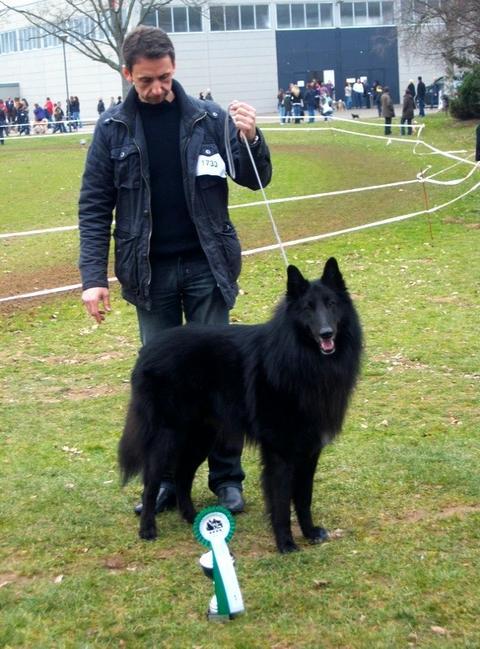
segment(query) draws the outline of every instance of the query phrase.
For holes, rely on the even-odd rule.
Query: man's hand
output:
[[[256,134],[256,110],[248,104],[234,100],[229,107],[229,112],[240,134],[242,132],[250,143],[254,141]]]
[[[110,311],[109,289],[102,287],[93,287],[82,292],[82,300],[88,313],[100,324],[105,318],[105,313]],[[102,303],[104,310],[99,310],[100,303]]]

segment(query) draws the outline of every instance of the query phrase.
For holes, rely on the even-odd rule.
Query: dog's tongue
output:
[[[325,352],[331,352],[333,351],[335,346],[334,343],[333,339],[329,338],[331,339],[321,339],[320,343],[321,349]]]

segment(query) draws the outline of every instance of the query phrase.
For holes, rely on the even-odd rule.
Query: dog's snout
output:
[[[320,337],[325,340],[332,338],[334,333],[332,328],[330,327],[323,327],[320,331]]]

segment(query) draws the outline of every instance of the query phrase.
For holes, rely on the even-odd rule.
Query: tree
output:
[[[41,30],[41,36],[51,35],[93,60],[107,65],[121,74],[123,94],[125,95],[129,86],[122,74],[123,59],[122,54],[122,47],[126,34],[137,25],[143,23],[148,15],[156,8],[169,4],[170,0],[62,0],[58,2],[46,2],[17,6],[9,4],[8,0],[0,0],[0,6],[4,9],[3,13],[11,11],[22,16],[31,24]]]
[[[403,36],[406,40],[408,47],[426,56],[430,54],[436,57],[441,56],[446,64],[447,75],[453,76],[453,72],[456,67],[469,69],[480,61],[480,0],[401,0],[401,21]]]
[[[453,99],[450,105],[450,112],[456,117],[463,120],[476,118],[480,118],[480,64],[476,64],[464,77],[458,91],[457,97]]]

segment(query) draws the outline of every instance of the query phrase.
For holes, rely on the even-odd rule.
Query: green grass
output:
[[[10,648],[160,647],[330,649],[478,647],[480,535],[479,427],[479,220],[478,193],[472,195],[428,219],[424,217],[288,249],[289,260],[311,277],[318,277],[326,257],[336,255],[361,315],[366,343],[363,372],[341,437],[322,454],[316,479],[313,509],[317,520],[336,533],[330,542],[314,548],[300,541],[302,552],[287,557],[277,555],[263,510],[256,450],[245,451],[247,512],[237,518],[237,529],[231,545],[237,559],[237,572],[247,608],[245,616],[223,626],[206,622],[204,614],[213,589],[196,564],[203,550],[174,511],[159,517],[160,536],[155,543],[139,542],[132,507],[141,489],[137,481],[120,490],[115,455],[128,397],[128,380],[138,346],[134,311],[113,288],[112,313],[100,328],[86,317],[77,293],[11,306],[1,315],[0,384],[0,609],[0,646]],[[387,181],[417,172],[419,165],[406,148],[371,147],[366,171],[365,150],[352,136],[327,149],[303,133],[288,139],[271,133],[276,178],[268,195],[302,194]],[[286,238],[366,220],[413,210],[423,199],[414,186],[404,193],[388,192],[363,197],[355,206],[329,198],[324,222],[312,221],[317,210],[307,202],[273,206]],[[284,289],[284,267],[278,252],[245,258],[241,279],[242,291],[231,317],[236,322],[264,321]],[[14,283],[25,268],[47,282],[52,276],[51,257],[74,269],[75,234],[3,242],[4,265]],[[39,209],[50,188],[15,197],[26,230],[42,224],[53,224],[51,212]],[[472,132],[439,119],[431,117],[432,141],[449,149],[467,147]],[[254,219],[248,209],[231,212],[250,242],[269,238],[265,212],[259,208]],[[82,167],[60,144],[48,186],[61,186]],[[206,467],[201,467],[194,486],[194,499],[199,507],[215,503],[206,485]],[[78,175],[65,209],[74,215]],[[234,189],[231,203],[257,198]],[[11,232],[14,223],[7,209],[2,227]],[[17,152],[11,143],[9,165],[15,170]],[[43,188],[35,169],[29,183]],[[440,191],[452,198],[459,188]],[[316,156],[305,151],[317,145]]]

